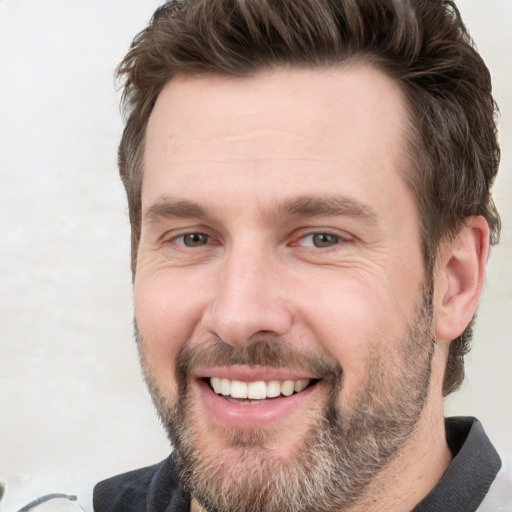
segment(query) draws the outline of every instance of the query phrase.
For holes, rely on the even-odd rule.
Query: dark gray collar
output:
[[[488,438],[481,424],[477,419],[470,417],[453,417],[445,420],[447,442],[454,458],[446,472],[431,493],[414,508],[412,512],[439,512],[443,511],[456,512],[474,512],[484,499],[501,466],[501,461],[495,449]]]

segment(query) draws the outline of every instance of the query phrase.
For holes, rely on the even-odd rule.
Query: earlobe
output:
[[[463,226],[457,235],[443,246],[439,254],[435,277],[435,321],[436,337],[438,341],[450,342],[461,334],[470,322],[476,310],[483,285],[485,274],[485,269],[489,247],[489,226],[482,216],[467,218]]]

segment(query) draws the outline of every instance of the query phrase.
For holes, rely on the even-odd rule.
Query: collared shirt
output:
[[[501,466],[501,461],[496,451],[484,431],[480,422],[474,418],[468,417],[458,417],[445,419],[447,443],[454,457],[446,472],[432,491],[414,508],[412,512],[438,512],[442,511],[459,512],[473,512],[478,509],[488,492]]]
[[[480,422],[474,418],[466,417],[458,417],[445,419],[447,442],[454,457],[449,467],[434,489],[414,508],[412,512],[476,512],[486,496],[501,466],[500,458],[486,435]],[[94,512],[190,512],[190,498],[180,489],[178,477],[172,455],[159,464],[113,477],[97,484],[94,490]],[[509,509],[502,510],[512,510],[512,502]]]

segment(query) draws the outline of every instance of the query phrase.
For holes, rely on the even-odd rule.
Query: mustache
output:
[[[250,367],[261,366],[276,368],[285,368],[310,373],[320,379],[335,383],[340,381],[342,374],[342,368],[336,359],[324,351],[313,353],[297,349],[293,344],[285,340],[268,339],[264,337],[242,347],[230,345],[219,338],[215,338],[194,345],[189,339],[180,349],[175,362],[175,374],[180,386],[185,386],[189,376],[194,369],[200,367],[241,365]]]

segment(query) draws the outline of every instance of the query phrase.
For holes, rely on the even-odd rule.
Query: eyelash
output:
[[[348,243],[352,241],[352,237],[348,235],[343,233],[335,232],[328,230],[323,230],[321,229],[317,231],[312,231],[302,232],[299,236],[295,238],[291,245],[302,245],[307,248],[312,249],[321,249],[326,251],[330,249],[335,249],[341,245]],[[313,239],[310,244],[304,244],[304,240],[308,238],[314,239],[312,238],[316,236],[325,236],[330,237],[335,239],[331,245],[328,241],[328,245],[322,247],[314,244]]]
[[[326,230],[315,231],[303,232],[292,241],[291,246],[301,245],[305,247],[328,250],[336,247],[341,244],[350,242],[351,238],[347,236],[343,236],[338,233]],[[200,231],[191,231],[189,232],[181,233],[168,240],[167,243],[175,243],[180,246],[190,249],[202,247],[211,243],[215,239],[207,233]],[[331,245],[329,241],[324,247],[316,245],[312,240],[311,244],[300,244],[309,237],[313,238],[316,236],[325,236],[334,238]],[[195,236],[202,237],[204,242],[197,245],[187,245],[184,238],[190,236]]]
[[[177,235],[170,239],[169,242],[174,242],[181,246],[189,248],[200,247],[207,244],[208,242],[212,240],[212,237],[206,233],[198,231],[191,231],[193,232],[188,232]],[[185,241],[185,237],[190,236],[194,236],[205,237],[205,243],[197,245],[198,246],[192,245],[186,245]],[[182,243],[178,242],[182,238]]]
[[[342,240],[338,235],[326,232],[317,232],[313,233],[309,233],[301,237],[299,240],[303,242],[308,238],[312,239],[310,244],[305,244],[305,246],[318,248],[322,248],[322,247],[315,243],[315,237],[323,237],[333,239],[326,242],[327,244],[323,248],[330,247],[333,247],[339,244]]]

